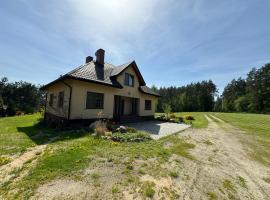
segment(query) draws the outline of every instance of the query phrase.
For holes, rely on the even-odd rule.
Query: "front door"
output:
[[[132,112],[131,111],[132,115],[136,116],[137,114],[138,116],[138,99],[136,98],[132,98],[132,110],[131,108]]]

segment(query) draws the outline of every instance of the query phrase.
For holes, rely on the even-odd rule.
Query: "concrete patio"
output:
[[[190,125],[174,123],[169,122],[155,121],[144,121],[146,122],[130,123],[126,124],[127,126],[135,128],[138,130],[150,132],[153,139],[158,139],[165,136],[179,132],[186,129],[190,127]]]

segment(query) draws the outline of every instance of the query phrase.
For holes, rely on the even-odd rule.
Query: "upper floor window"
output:
[[[151,110],[152,109],[151,106],[151,100],[145,100],[145,110]]]
[[[49,99],[49,106],[51,106],[52,108],[54,99],[54,94],[50,94]]]
[[[103,109],[104,99],[104,94],[101,93],[87,92],[86,107],[86,109]]]
[[[62,91],[58,93],[58,107],[62,108],[64,103],[64,91]]]
[[[134,84],[134,76],[128,73],[125,73],[125,76],[124,85],[128,86],[132,86],[133,88]]]

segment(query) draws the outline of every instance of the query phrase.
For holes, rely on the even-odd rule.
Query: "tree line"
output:
[[[217,111],[234,112],[243,112],[266,113],[270,113],[270,63],[265,65],[258,69],[254,68],[248,73],[246,79],[242,78],[234,79],[225,87],[221,97],[217,99],[216,108]]]
[[[151,88],[161,95],[157,102],[156,108],[157,112],[163,112],[163,108],[166,104],[170,105],[172,112],[193,111],[212,111],[215,103],[215,99],[214,98],[217,93],[217,88],[215,84],[210,80],[209,81],[205,81],[194,83],[189,84],[185,86],[177,87],[162,87],[158,88],[154,86]]]
[[[230,112],[243,112],[266,113],[270,113],[270,63],[258,69],[254,68],[248,73],[246,78],[233,79],[225,88],[221,96],[218,96],[217,87],[211,80],[188,84],[189,85],[178,87],[162,87],[158,88],[152,85],[152,89],[159,93],[161,96],[158,100],[156,107],[157,112],[164,112],[164,107],[168,108],[168,104],[172,112],[193,111],[207,111]]]
[[[0,115],[3,116],[11,116],[16,114],[28,113],[32,113],[40,110],[44,105],[45,99],[45,93],[39,90],[40,87],[36,85],[26,82],[21,81],[19,82],[9,82],[7,78],[3,77],[0,81]]]

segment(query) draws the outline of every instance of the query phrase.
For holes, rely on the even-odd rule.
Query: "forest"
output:
[[[16,114],[18,115],[32,113],[39,111],[44,108],[45,98],[45,93],[38,89],[41,87],[27,82],[19,81],[21,82],[9,82],[7,78],[3,77],[0,81],[0,115],[3,116],[12,116]]]
[[[154,86],[152,88],[162,96],[158,99],[157,106],[157,112],[163,112],[163,104],[169,104],[171,108],[172,112],[191,111],[208,111],[231,112],[241,112],[264,113],[270,113],[270,63],[258,69],[254,68],[248,73],[246,78],[233,79],[224,89],[223,94],[218,95],[217,87],[211,80],[194,83],[189,84],[185,86],[175,87],[162,87],[158,88]]]
[[[207,80],[195,83],[191,83],[185,86],[158,87],[152,86],[152,89],[156,91],[161,95],[156,104],[156,112],[164,112],[164,105],[169,106],[172,112],[193,111],[198,111],[207,112],[211,111],[226,112],[241,112],[264,113],[270,113],[270,63],[257,69],[255,68],[251,69],[245,78],[239,77],[238,79],[234,79],[229,83],[227,85],[221,95],[219,95],[217,88],[213,81]],[[19,82],[9,82],[7,78],[3,77],[0,81],[0,115],[2,116],[6,115],[11,116],[16,114],[37,112],[44,109],[45,101],[45,93],[39,89],[41,85],[37,85],[30,83],[21,81]]]

